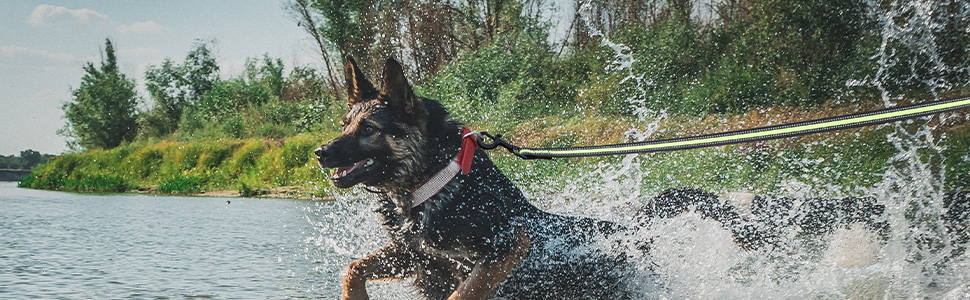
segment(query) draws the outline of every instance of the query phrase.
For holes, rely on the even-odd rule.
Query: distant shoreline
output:
[[[17,182],[22,178],[30,174],[32,170],[20,169],[0,169],[0,181]]]
[[[247,197],[242,195],[239,191],[231,190],[214,190],[197,193],[164,193],[153,187],[154,188],[127,191],[126,193],[161,195],[192,196],[207,197],[245,198],[265,198],[288,199],[326,201],[335,200],[331,197],[319,197],[313,196],[308,193],[302,192],[298,189],[293,187],[278,187],[263,191],[256,195]]]
[[[267,191],[262,191],[257,195],[246,197],[237,191],[229,190],[215,190],[196,193],[167,193],[159,191],[156,187],[144,189],[135,189],[122,192],[86,191],[77,190],[59,189],[31,188],[29,187],[17,187],[28,189],[77,193],[117,194],[136,194],[151,195],[174,196],[206,197],[221,198],[259,198],[282,199],[321,201],[332,201],[336,199],[329,197],[317,197],[301,191],[293,187],[286,187],[272,188]],[[16,184],[16,181],[0,181],[0,183],[7,183]]]

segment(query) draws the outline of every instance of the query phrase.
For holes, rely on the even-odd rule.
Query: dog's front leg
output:
[[[467,278],[461,283],[456,291],[447,300],[476,300],[483,299],[493,292],[498,286],[524,258],[528,253],[531,246],[531,240],[525,234],[521,233],[517,235],[516,245],[513,250],[497,257],[480,259],[475,265]]]
[[[343,280],[343,286],[342,299],[349,300],[364,300],[369,299],[366,290],[366,281],[371,280],[394,278],[401,278],[409,276],[413,273],[414,269],[413,263],[414,259],[413,254],[404,251],[403,247],[399,246],[393,242],[389,243],[376,252],[352,263],[348,267],[348,271]]]

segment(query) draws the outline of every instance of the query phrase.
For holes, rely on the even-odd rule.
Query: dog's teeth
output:
[[[365,166],[369,166],[373,165],[374,162],[373,159],[368,159],[365,164]]]
[[[340,176],[341,177],[343,177],[347,175],[347,171],[345,170],[343,171],[341,171]]]

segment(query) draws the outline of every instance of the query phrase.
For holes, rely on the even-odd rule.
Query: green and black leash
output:
[[[502,139],[502,135],[491,135],[486,132],[481,132],[477,139],[479,146],[486,149],[493,149],[501,146],[520,158],[527,159],[542,159],[630,154],[681,150],[777,139],[833,131],[892,122],[963,109],[970,108],[970,95],[956,98],[929,102],[914,105],[800,122],[689,137],[620,144],[578,147],[554,148],[530,148],[513,145]],[[493,143],[486,143],[482,136],[490,138]]]

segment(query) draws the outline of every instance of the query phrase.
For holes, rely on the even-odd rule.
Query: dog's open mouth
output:
[[[374,159],[367,158],[356,163],[352,166],[340,167],[335,168],[331,170],[331,181],[338,181],[347,178],[353,177],[367,172],[375,163]]]

